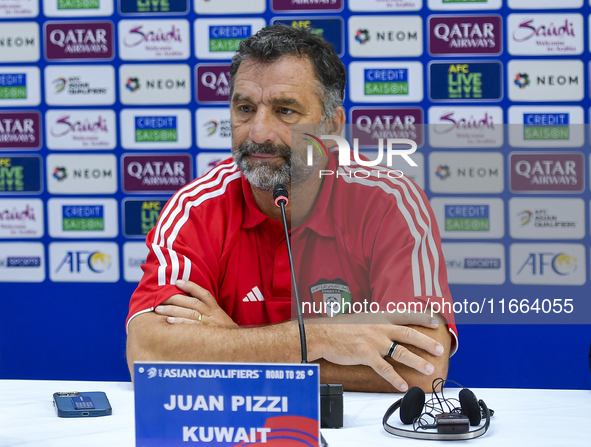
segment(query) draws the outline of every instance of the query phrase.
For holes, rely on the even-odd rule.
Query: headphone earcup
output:
[[[408,425],[413,423],[415,419],[421,415],[425,401],[425,393],[420,387],[413,387],[405,394],[400,405],[400,418],[402,423]]]
[[[469,420],[471,426],[476,426],[480,424],[481,419],[481,415],[480,406],[476,397],[472,391],[466,388],[465,388],[460,391],[459,395],[459,399],[461,407],[462,414],[467,416]]]

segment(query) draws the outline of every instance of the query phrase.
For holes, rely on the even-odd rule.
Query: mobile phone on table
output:
[[[112,415],[112,409],[109,400],[104,392],[57,392],[53,394],[53,404],[56,409],[58,417],[68,418],[81,417],[94,417]]]

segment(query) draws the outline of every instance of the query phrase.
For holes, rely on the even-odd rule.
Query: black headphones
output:
[[[456,399],[446,399],[443,395],[443,387],[439,398],[434,389],[448,381],[441,379],[435,379],[433,383],[434,396],[425,405],[425,393],[421,388],[413,387],[387,410],[383,418],[383,428],[390,434],[403,437],[428,440],[465,440],[472,439],[482,436],[488,429],[490,425],[490,419],[494,412],[488,408],[484,401],[478,400],[472,391],[464,387],[459,393],[459,408],[449,403]],[[400,408],[400,418],[403,424],[413,425],[413,430],[407,430],[390,425],[387,420]],[[473,431],[469,431],[469,426],[479,426],[482,419],[486,419],[484,425]],[[428,432],[419,432],[418,429],[437,429],[438,433]],[[432,418],[433,424],[426,423],[426,417]],[[426,405],[427,411],[422,411]]]

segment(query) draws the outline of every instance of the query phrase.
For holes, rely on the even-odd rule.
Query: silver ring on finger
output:
[[[392,358],[398,346],[398,343],[394,341],[393,341],[390,347],[386,356]]]

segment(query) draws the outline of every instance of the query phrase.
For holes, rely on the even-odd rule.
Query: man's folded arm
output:
[[[311,324],[307,326],[308,356],[309,361],[319,361],[321,365],[321,382],[326,383],[342,383],[347,391],[393,392],[402,389],[404,384],[430,390],[433,378],[446,376],[448,363],[450,340],[446,327],[442,324],[436,329],[415,326],[413,331],[406,331],[403,326]],[[259,327],[231,328],[198,324],[168,324],[165,317],[151,311],[137,316],[130,321],[128,330],[127,353],[128,365],[133,378],[133,361],[171,361],[299,363],[301,359],[298,326],[289,322]],[[400,343],[408,348],[397,350],[402,357],[397,360],[413,364],[413,368],[390,359],[384,360],[375,345],[383,345],[383,335],[394,328],[402,334],[402,338],[409,337],[410,343]],[[430,354],[439,343],[444,347],[443,355]],[[424,365],[428,362],[434,366],[434,373],[427,374]],[[411,352],[415,353],[422,358],[418,363]],[[426,334],[430,339],[421,338],[420,333]],[[340,340],[340,345],[336,345],[333,340]],[[424,350],[414,345],[423,345]],[[323,355],[334,362],[323,359]]]

